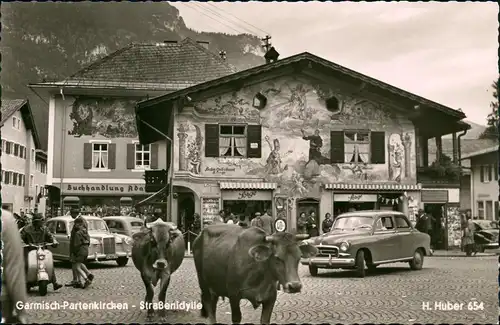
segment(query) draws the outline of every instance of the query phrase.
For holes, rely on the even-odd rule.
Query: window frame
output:
[[[247,148],[248,138],[248,124],[235,123],[233,124],[223,123],[225,124],[218,124],[219,130],[218,145],[219,143],[219,158],[247,158],[248,156]],[[244,154],[240,156],[235,156],[235,152],[238,148],[234,142],[234,138],[243,138],[245,141]],[[230,138],[230,146],[221,146],[221,138]],[[232,131],[231,135],[227,134],[222,134],[222,127],[231,127]],[[221,148],[227,148],[227,149],[231,148],[231,155],[221,155]],[[242,135],[234,133],[234,127],[243,127],[244,131]]]
[[[343,130],[344,144],[343,142],[344,148],[344,163],[349,164],[371,164],[372,153],[371,150],[371,130],[363,129],[345,129],[347,130]],[[359,155],[360,153],[358,149],[358,154],[356,155],[355,160],[354,162],[348,161],[346,161],[346,155],[347,151],[346,150],[346,146],[347,144],[351,144],[355,145],[359,144],[364,145],[368,145],[368,152],[365,154],[368,154],[368,161],[366,162],[360,162],[359,159]],[[358,134],[359,133],[367,133],[368,137],[368,141],[363,141],[357,140]],[[354,140],[346,140],[346,134],[350,133],[354,133],[356,139]]]
[[[486,200],[484,203],[484,211],[485,209],[484,218],[486,220],[494,220],[494,201],[490,200]],[[488,206],[488,203],[490,203],[490,206]]]
[[[477,209],[476,207],[477,213],[478,220],[479,219],[484,220],[485,216],[485,205],[484,201],[480,200],[479,200],[475,203],[477,203]]]
[[[91,147],[91,156],[92,154],[91,160],[92,158],[91,164],[92,168],[88,171],[95,172],[108,172],[112,170],[109,167],[109,161],[110,155],[109,157],[110,146],[112,142],[111,141],[101,140],[97,140],[95,141],[90,141]],[[107,165],[103,168],[97,167],[95,166],[94,155],[95,151],[100,153],[101,161],[102,159],[102,153],[106,152],[107,156]],[[94,145],[106,145],[106,151],[100,150],[94,150]]]
[[[151,144],[143,145],[142,145],[137,141],[135,142],[134,143],[134,170],[149,170],[151,169],[152,157],[152,150]],[[145,154],[149,154],[149,164],[147,165],[144,164],[144,156]],[[141,154],[141,156],[142,164],[138,164],[137,155],[137,154]],[[137,150],[137,146],[141,146],[143,150]],[[144,150],[144,149],[147,145],[148,149],[149,150]]]
[[[20,130],[20,119],[18,117],[14,116],[13,117],[13,126],[12,124],[13,129],[18,130]]]
[[[33,148],[31,148],[31,156],[32,154],[31,160],[34,162],[36,162],[36,150]]]
[[[31,173],[29,183],[30,187],[34,187],[34,175],[32,174]]]
[[[407,231],[411,230],[412,228],[411,222],[405,217],[400,215],[395,215],[394,217],[396,225],[396,229],[398,230],[402,230]],[[402,220],[406,223],[407,227],[400,227],[397,220]]]

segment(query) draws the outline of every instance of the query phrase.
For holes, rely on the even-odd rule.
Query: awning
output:
[[[166,140],[164,135],[168,135],[172,139],[173,122],[174,120],[173,116],[174,109],[172,104],[162,103],[157,104],[156,106],[144,107],[138,104],[135,109],[136,125],[140,144],[147,145],[156,142]]]
[[[130,197],[121,197],[120,200],[121,203],[129,203],[133,201],[134,200]]]
[[[251,189],[258,190],[273,190],[277,188],[277,183],[254,182],[253,182],[221,182],[220,185],[220,189],[227,190],[241,190],[239,189],[247,190]]]
[[[145,199],[135,204],[137,205],[141,205],[146,203],[160,196],[166,191],[166,187],[163,188],[157,192],[153,194]]]
[[[380,191],[416,191],[421,190],[421,184],[412,185],[410,184],[346,184],[341,183],[337,184],[326,184],[324,189],[335,190],[366,190],[371,191],[369,190]]]
[[[73,196],[68,196],[63,198],[63,203],[77,203],[81,200],[77,197]]]

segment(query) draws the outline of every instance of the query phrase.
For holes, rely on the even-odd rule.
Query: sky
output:
[[[293,3],[279,2],[261,3],[257,2],[187,3],[174,3],[189,28],[200,31],[223,32],[231,34],[251,33],[262,37],[268,34],[272,37],[271,41],[283,58],[306,51],[346,67],[455,109],[462,109],[470,121],[480,124],[486,124],[486,116],[491,112],[490,103],[493,99],[491,84],[498,76],[498,5],[494,2],[487,3],[459,2],[442,3],[436,2],[423,3],[395,2],[360,3],[346,2],[303,2]]]

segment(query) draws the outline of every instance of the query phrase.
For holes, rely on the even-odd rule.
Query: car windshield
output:
[[[109,230],[106,224],[103,220],[95,219],[90,219],[92,220],[87,219],[86,220],[88,227],[88,231],[91,232],[103,232],[101,231],[109,232]],[[70,227],[70,231],[73,227],[73,222],[70,222],[69,229]]]
[[[143,222],[132,221],[131,224],[130,222],[131,227],[139,227],[139,228],[143,226]]]
[[[370,229],[372,228],[373,218],[368,216],[354,216],[350,217],[341,217],[336,219],[330,231],[341,230],[354,230],[363,228]]]
[[[493,229],[499,229],[498,222],[494,221],[484,220],[476,220],[475,222],[480,228],[484,230]]]

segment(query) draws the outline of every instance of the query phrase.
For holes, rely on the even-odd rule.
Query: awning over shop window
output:
[[[273,190],[277,188],[277,183],[254,182],[253,182],[221,182],[220,185],[220,189],[225,190],[251,190],[249,189],[256,190]]]
[[[130,203],[134,200],[130,197],[121,197],[120,200],[121,203]]]
[[[137,203],[136,205],[142,205],[147,203],[157,198],[161,197],[161,196],[166,190],[165,186],[164,188],[163,188],[157,192],[153,194],[145,199]]]
[[[351,184],[340,183],[336,184],[326,184],[324,189],[335,190],[366,190],[371,191],[369,190],[380,191],[417,191],[421,190],[421,184],[411,185],[413,184]]]
[[[63,203],[79,203],[80,201],[81,200],[77,197],[73,196],[68,196],[63,198]]]

